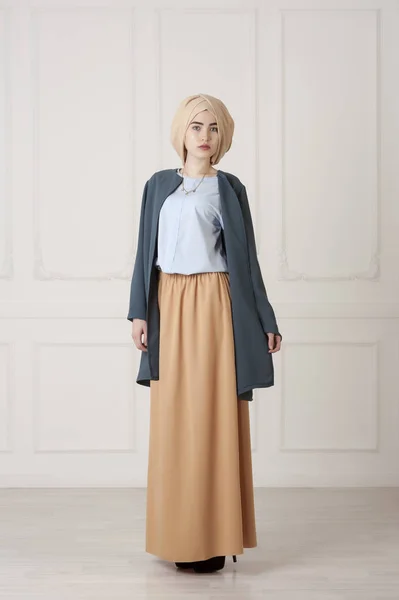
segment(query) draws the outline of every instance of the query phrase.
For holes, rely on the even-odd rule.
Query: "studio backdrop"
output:
[[[283,336],[282,350],[274,355],[275,387],[256,390],[250,407],[254,478],[255,486],[399,486],[399,241],[399,157],[399,9],[394,0],[245,0],[182,1],[0,0],[0,486],[146,486],[150,390],[135,383],[140,355],[131,338],[131,323],[126,319],[143,187],[154,171],[181,166],[169,140],[170,124],[179,102],[188,95],[205,92],[223,99],[236,123],[233,146],[217,167],[237,175],[247,187],[263,278]]]

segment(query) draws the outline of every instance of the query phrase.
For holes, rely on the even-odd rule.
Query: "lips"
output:
[[[206,145],[202,145],[198,148],[205,149],[203,150],[207,149],[210,149],[210,146]]]

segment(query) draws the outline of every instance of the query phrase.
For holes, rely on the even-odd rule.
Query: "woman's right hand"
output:
[[[132,322],[132,338],[135,344],[138,349],[147,352],[147,321],[136,318]],[[141,339],[143,335],[143,340]]]

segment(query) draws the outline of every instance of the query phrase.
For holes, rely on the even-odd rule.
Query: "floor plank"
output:
[[[236,563],[228,556],[224,571],[211,574],[200,574],[176,569],[175,565],[161,560],[145,552],[145,489],[0,489],[0,598],[6,600],[150,600],[154,599],[195,600],[233,599],[238,600],[399,600],[399,489],[255,489],[255,495],[258,548],[245,550]]]

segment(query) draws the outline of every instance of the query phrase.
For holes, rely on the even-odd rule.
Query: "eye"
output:
[[[211,128],[216,132],[218,132],[218,130],[217,126],[215,126]]]
[[[197,125],[193,125],[193,127],[192,127],[194,130],[199,129],[199,126]]]

